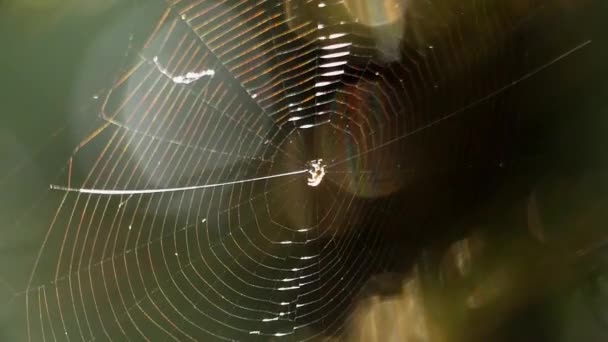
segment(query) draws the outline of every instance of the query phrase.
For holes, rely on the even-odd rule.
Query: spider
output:
[[[319,185],[325,175],[325,169],[326,165],[324,165],[322,159],[316,159],[318,160],[313,160],[309,162],[309,168],[307,172],[311,175],[307,180],[307,184],[312,187],[315,187]]]

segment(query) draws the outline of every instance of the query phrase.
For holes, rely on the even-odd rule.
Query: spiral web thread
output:
[[[319,205],[319,194],[327,180],[305,197],[290,192],[306,181],[307,161],[325,156],[309,155],[310,132],[326,129],[328,146],[339,146],[347,135],[355,153],[325,160],[332,186],[345,190],[352,170],[344,166],[347,162],[387,147],[488,100],[588,44],[588,41],[507,83],[478,86],[476,97],[436,116],[411,113],[431,113],[428,97],[445,76],[445,60],[465,69],[467,54],[459,55],[456,46],[464,44],[457,24],[445,42],[426,46],[424,51],[401,48],[398,59],[385,65],[377,59],[373,34],[336,10],[331,21],[321,22],[302,17],[309,7],[330,11],[345,6],[339,1],[169,1],[158,15],[157,25],[133,52],[133,62],[104,96],[99,114],[103,124],[81,143],[70,160],[67,186],[54,186],[62,198],[41,249],[26,293],[28,333],[30,340],[265,340],[272,337],[306,340],[342,331],[353,306],[351,299],[370,273],[384,269],[391,250],[375,250],[383,238],[374,230],[347,229],[363,221],[370,227],[383,226],[383,209],[361,205],[352,191],[326,191],[324,206]],[[493,14],[474,0],[469,9],[482,31],[493,25],[507,27],[501,13]],[[366,95],[382,104],[374,117],[349,104]],[[136,190],[120,197],[81,189]],[[72,162],[86,170],[83,176],[72,175]],[[366,183],[365,172],[358,172],[354,183]],[[149,191],[145,189],[178,189],[190,191]],[[292,219],[302,212],[306,219]],[[49,261],[51,272],[42,268]],[[286,12],[288,4],[299,5]]]

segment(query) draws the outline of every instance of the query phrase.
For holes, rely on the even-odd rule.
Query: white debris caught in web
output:
[[[154,56],[153,61],[156,66],[160,72],[172,79],[173,83],[184,84],[189,84],[198,80],[206,76],[211,76],[215,75],[215,71],[211,69],[204,70],[200,72],[188,72],[183,75],[174,76],[169,73],[165,68],[161,66],[158,60],[158,56]]]
[[[309,167],[308,172],[310,176],[307,180],[307,184],[312,187],[315,187],[319,185],[325,175],[325,166],[323,163],[322,159],[316,159],[318,160],[313,160],[309,162]]]

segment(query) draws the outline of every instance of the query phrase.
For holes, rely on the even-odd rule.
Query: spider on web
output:
[[[311,160],[308,164],[310,168],[306,171],[311,175],[307,180],[307,184],[312,187],[315,187],[319,185],[323,179],[325,175],[325,169],[326,165],[324,165],[322,159]]]

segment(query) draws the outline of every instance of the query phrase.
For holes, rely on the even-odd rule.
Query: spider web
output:
[[[401,191],[408,182],[414,164],[423,170],[424,160],[408,143],[428,140],[427,129],[450,126],[449,119],[495,99],[501,93],[586,45],[588,41],[537,65],[523,67],[518,75],[499,71],[478,81],[465,81],[456,96],[449,84],[462,73],[475,73],[472,65],[495,52],[495,41],[501,41],[520,24],[522,17],[488,1],[470,1],[460,5],[425,3],[405,10],[417,30],[380,29],[363,25],[348,7],[350,1],[180,1],[159,2],[159,10],[146,14],[155,24],[140,36],[134,35],[125,66],[108,89],[94,98],[99,104],[94,129],[75,147],[59,189],[139,190],[196,187],[204,188],[156,193],[126,193],[122,196],[55,191],[59,204],[39,253],[26,294],[28,336],[32,340],[265,340],[283,337],[293,340],[307,340],[340,333],[347,323],[357,293],[371,274],[391,268],[391,250],[380,232],[395,204],[390,199],[372,207],[369,201]],[[306,185],[307,163],[320,158],[328,165],[324,181],[315,189]],[[478,32],[475,42],[465,41],[463,35]],[[484,161],[498,168],[500,157]],[[421,25],[415,17],[436,18]],[[508,57],[517,57],[514,51],[499,51]],[[378,42],[378,29],[387,40]],[[49,269],[40,266],[48,261],[54,266]],[[463,48],[474,44],[474,53]]]

